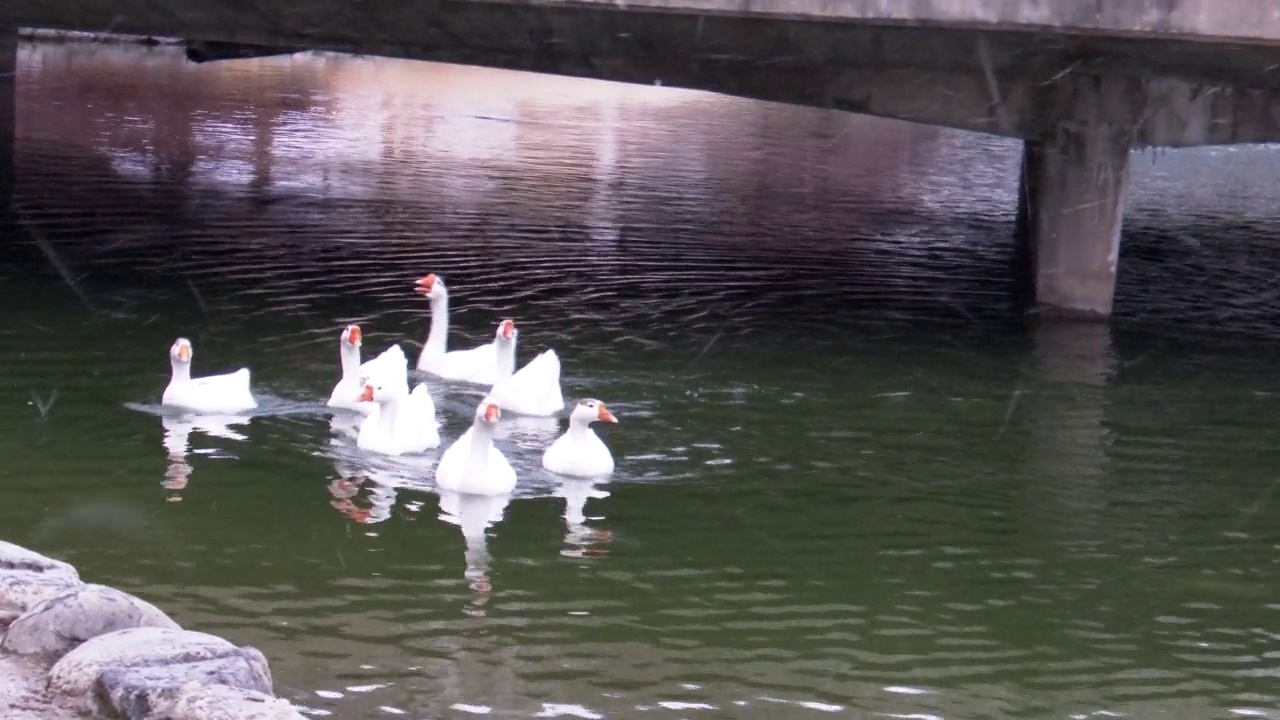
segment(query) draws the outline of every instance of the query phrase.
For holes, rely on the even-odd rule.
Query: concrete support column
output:
[[[17,34],[16,29],[0,27],[0,216],[8,220],[15,186],[15,165],[14,160],[16,125],[16,104]],[[12,226],[6,223],[6,231]]]
[[[1020,211],[1030,242],[1037,305],[1042,315],[1086,319],[1106,319],[1112,312],[1121,229],[1128,184],[1132,126],[1122,118],[1108,118],[1108,89],[1102,80],[1089,79],[1063,93],[1059,105],[1067,111],[1051,136],[1025,142],[1020,202],[1026,205]]]

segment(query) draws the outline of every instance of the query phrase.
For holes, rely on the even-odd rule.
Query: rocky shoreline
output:
[[[253,647],[236,645],[220,637],[183,629],[158,607],[112,587],[83,582],[74,566],[0,540],[0,692],[0,716],[8,720],[56,720],[87,717],[132,720],[302,720],[303,716],[288,701],[274,697],[270,671],[264,655]]]

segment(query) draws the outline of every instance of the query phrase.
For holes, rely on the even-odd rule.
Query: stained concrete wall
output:
[[[1132,117],[1134,145],[1166,146],[1266,142],[1280,137],[1280,53],[1280,29],[1280,3],[1224,3],[1217,0],[897,0],[642,0],[618,3],[601,0],[365,0],[258,0],[249,3],[225,0],[11,0],[0,7],[0,24],[163,35],[205,40],[329,49],[716,91],[751,98],[831,108],[1017,137],[1042,137],[1055,133],[1057,119],[1045,109],[1070,103],[1074,79],[1103,76],[1125,78],[1115,95],[1115,111]],[[1245,45],[1234,47],[1204,40],[1225,38]]]
[[[1280,42],[1280,5],[1264,0],[1229,2],[1215,0],[625,0],[471,0],[534,9],[579,8],[786,20],[824,21],[1000,30],[1052,31],[1079,34],[1139,36],[1253,43]],[[440,4],[429,0],[399,0],[351,2],[340,0],[258,0],[248,3],[231,0],[169,0],[161,4],[145,0],[10,0],[0,12],[0,24],[196,37],[200,39],[228,39],[198,33],[251,32],[276,39],[270,42],[309,37],[325,43],[325,35],[362,34],[378,41],[395,41],[387,34],[401,36],[423,23]]]

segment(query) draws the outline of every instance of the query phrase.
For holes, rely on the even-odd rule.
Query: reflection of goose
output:
[[[164,432],[164,445],[170,454],[184,454],[190,451],[189,441],[191,431],[199,431],[211,437],[240,441],[248,440],[247,436],[231,427],[237,425],[247,425],[252,417],[236,415],[197,415],[169,416],[161,416],[161,421]]]
[[[331,506],[351,519],[364,524],[378,523],[390,519],[396,504],[399,491],[407,489],[426,491],[435,489],[427,480],[435,463],[434,458],[418,455],[388,456],[345,453],[343,449],[345,443],[337,438],[330,438],[331,455],[336,478],[327,487],[332,497]],[[416,513],[418,503],[410,502],[405,506]],[[367,503],[357,503],[362,491],[367,497]]]
[[[379,471],[362,471],[344,470],[344,464],[335,463],[335,468],[343,476],[329,483],[328,490],[332,497],[330,504],[340,513],[357,522],[364,524],[374,524],[386,521],[390,518],[396,502],[397,492],[394,484],[379,482]],[[362,489],[367,494],[367,507],[357,503]]]
[[[169,463],[162,486],[175,492],[169,499],[173,503],[181,499],[177,492],[187,487],[193,467],[185,461],[187,454],[191,452],[190,435],[192,431],[199,431],[211,437],[240,441],[248,440],[247,436],[232,428],[233,425],[243,425],[250,422],[251,417],[236,415],[191,415],[178,417],[162,415],[161,420],[163,431],[163,445],[167,452]]]
[[[441,520],[458,526],[461,530],[466,546],[464,553],[466,570],[464,574],[476,596],[472,604],[471,614],[484,615],[483,606],[487,601],[491,588],[488,572],[490,557],[487,550],[486,532],[489,526],[501,521],[511,498],[510,494],[496,495],[474,495],[445,490],[439,490]]]
[[[595,480],[579,478],[566,478],[556,487],[555,496],[564,498],[565,502],[564,518],[566,530],[565,541],[566,546],[560,553],[568,557],[591,558],[600,558],[608,555],[603,546],[608,544],[613,537],[609,531],[586,526],[585,506],[588,500],[606,498],[611,493],[595,488]]]

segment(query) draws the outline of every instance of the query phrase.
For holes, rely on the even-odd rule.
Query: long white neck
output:
[[[343,380],[355,380],[358,376],[360,364],[360,350],[358,346],[345,341],[340,341],[340,356]]]
[[[189,381],[191,376],[190,362],[184,362],[171,358],[172,377],[172,381]]]
[[[582,441],[593,435],[594,431],[590,427],[590,423],[585,420],[581,420],[571,417],[567,435],[576,442]]]
[[[489,452],[493,435],[493,425],[478,419],[473,425],[470,451],[469,456],[469,464],[471,472],[482,473],[487,467]]]
[[[379,402],[378,426],[385,437],[393,437],[393,433],[399,406],[399,398],[394,397]]]
[[[516,338],[506,339],[500,336],[495,339],[497,358],[497,376],[499,379],[511,376],[515,372],[516,360]]]
[[[447,351],[448,318],[449,304],[447,291],[442,291],[439,297],[434,297],[430,299],[431,311],[431,318],[428,335],[424,345],[423,354],[429,356],[437,356],[444,355]]]

